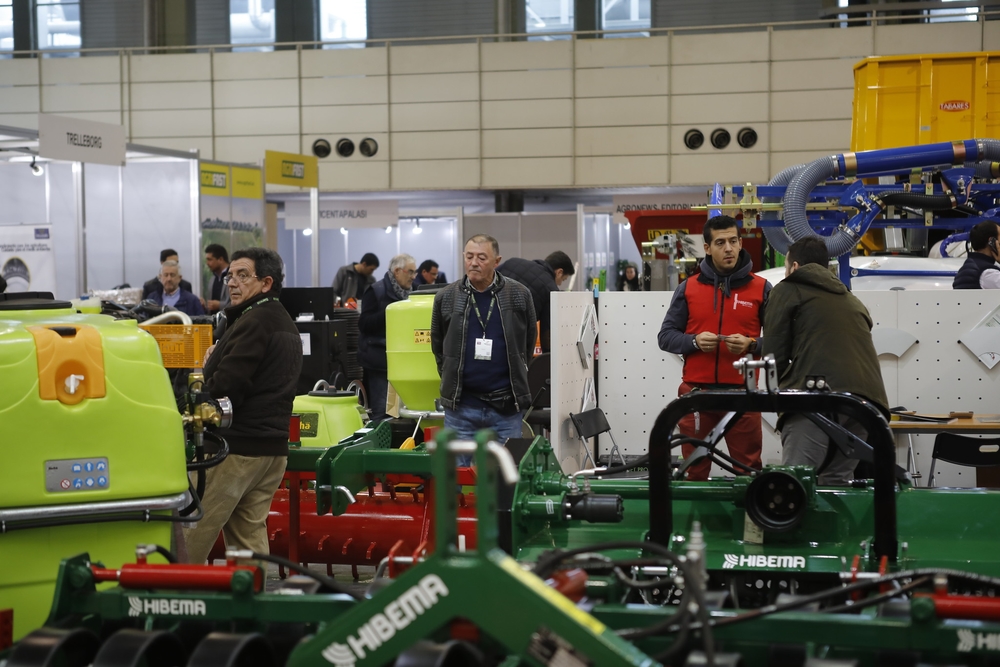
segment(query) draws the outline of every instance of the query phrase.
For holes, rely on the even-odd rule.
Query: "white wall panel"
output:
[[[31,129],[37,129],[37,113],[26,114],[20,113],[0,113],[0,125],[5,125],[22,128]]]
[[[982,50],[987,51],[994,51],[1000,49],[1000,24],[996,21],[986,21],[983,27],[982,46]]]
[[[213,64],[213,73],[215,81],[226,80],[284,78],[296,77],[298,70],[297,55],[295,51],[276,51],[272,52],[255,52],[215,53]]]
[[[214,83],[214,103],[217,108],[298,107],[298,81],[294,79],[265,79],[260,80],[218,81]]]
[[[590,68],[661,65],[669,65],[669,38],[664,36],[629,39],[599,39],[577,40],[575,47],[576,68]]]
[[[474,44],[419,45],[413,46],[393,46],[390,50],[390,74],[400,74],[469,72],[476,72],[478,68],[478,46]]]
[[[746,63],[756,61],[766,61],[768,57],[768,33],[762,30],[758,32],[746,32],[720,39],[720,35],[708,34],[694,35],[674,34],[672,46],[671,61],[674,65],[720,63]]]
[[[851,121],[849,119],[823,121],[772,123],[772,150],[781,151],[795,151],[829,149],[844,151],[850,146],[851,128]]]
[[[276,134],[299,134],[298,111],[296,107],[282,108],[250,109],[216,109],[215,114],[215,132],[217,137],[232,136]]]
[[[335,145],[337,140],[343,137],[352,140],[357,147],[364,138],[373,138],[379,146],[374,156],[364,156],[357,148],[352,155],[346,158],[341,157],[334,152],[325,160],[335,162],[359,162],[388,161],[390,153],[390,144],[388,132],[342,133],[326,133],[322,135],[306,134],[301,135],[301,147],[297,146],[295,152],[312,155],[312,145],[318,138],[323,138]]]
[[[573,43],[568,41],[548,41],[482,43],[482,68],[483,72],[492,71],[530,70],[551,68],[556,69],[572,67],[573,57]]]
[[[638,156],[590,157],[576,157],[576,185],[611,186],[664,185],[668,183],[668,159],[666,155],[648,156]]]
[[[646,155],[666,155],[668,151],[668,141],[669,131],[666,125],[658,126],[589,128],[578,128],[576,132],[576,155],[581,156]]]
[[[483,132],[483,157],[559,157],[572,155],[572,129],[560,129],[489,130]]]
[[[121,111],[92,111],[88,112],[84,111],[80,112],[76,111],[68,112],[69,111],[58,114],[67,117],[117,125],[121,125],[123,122]],[[126,135],[129,131],[126,118]]]
[[[133,110],[194,109],[209,109],[212,101],[210,83],[206,81],[202,82],[133,83],[131,87],[131,104]]]
[[[479,186],[479,160],[421,160],[393,162],[391,166],[393,187],[403,189],[445,189],[459,187],[473,188]]]
[[[858,61],[854,59],[833,59],[831,60],[808,60],[781,62],[774,62],[772,66],[771,89],[775,91],[843,89],[853,89],[854,83],[853,65]]]
[[[302,81],[302,106],[323,105],[343,105],[384,104],[388,102],[388,85],[386,76],[365,75],[350,77],[334,77],[322,79],[308,79]]]
[[[365,132],[387,132],[389,128],[388,118],[389,110],[388,105],[358,105],[356,106],[319,106],[302,108],[302,131],[311,134]]]
[[[330,77],[368,75],[383,75],[387,73],[386,51],[384,47],[367,46],[366,48],[358,49],[303,50],[301,56],[302,77]]]
[[[202,110],[139,111],[133,111],[131,115],[133,136],[154,137],[212,137],[212,111]]]
[[[68,85],[42,86],[42,109],[47,113],[57,113],[79,111],[107,111],[121,109],[121,90],[119,84],[91,84],[89,85]]]
[[[670,168],[671,184],[680,185],[697,185],[706,183],[723,182],[742,183],[751,182],[758,183],[767,182],[770,178],[767,162],[768,158],[767,153],[753,153],[729,154],[717,152],[713,154],[694,154],[672,155]]]
[[[389,162],[345,163],[319,162],[319,181],[320,189],[332,191],[381,190],[386,190],[390,187]]]
[[[496,72],[483,72],[482,77],[482,100],[510,100],[572,97],[572,70],[551,69],[547,70]]]
[[[674,154],[694,155],[720,155],[768,152],[769,128],[767,123],[722,123],[713,125],[697,124],[705,136],[705,142],[700,148],[693,151],[687,148],[683,142],[684,134],[693,126],[687,125],[671,125],[671,144]],[[740,147],[736,140],[738,132],[746,125],[757,131],[758,139],[755,145],[748,149]],[[710,133],[719,128],[727,130],[730,134],[731,140],[729,145],[723,149],[716,149],[710,143]]]
[[[480,133],[476,131],[451,131],[447,132],[393,133],[392,156],[394,160],[429,160],[467,158],[479,158],[479,151]]]
[[[482,105],[482,125],[484,129],[566,127],[572,126],[573,113],[572,101],[568,99],[484,101]]]
[[[42,79],[45,85],[67,83],[72,84],[95,83],[117,83],[121,80],[120,61],[119,57],[94,57],[90,58],[45,58],[41,59]]]
[[[628,67],[578,70],[576,74],[576,89],[575,94],[577,98],[592,97],[608,97],[654,95],[665,95],[669,92],[668,85],[668,68],[661,66],[651,67]]]
[[[853,90],[846,89],[778,92],[772,94],[772,120],[779,121],[823,120],[832,119],[851,119],[852,115]]]
[[[476,129],[479,125],[479,102],[454,102],[452,103],[403,104],[394,104],[390,110],[390,128],[393,132],[404,131],[449,130]]]
[[[294,153],[299,152],[299,139],[297,135],[270,135],[266,136],[217,137],[215,141],[216,159],[232,162],[257,164],[263,159],[266,150],[271,150]]]
[[[771,159],[771,171],[773,175],[786,168],[791,166],[808,163],[831,154],[831,150],[814,150],[812,151],[773,151],[770,153]],[[835,152],[843,152],[845,149],[839,149]]]
[[[552,328],[551,384],[552,388],[552,424],[551,442],[556,456],[565,472],[574,472],[584,467],[586,459],[582,445],[569,418],[569,414],[580,412],[587,378],[593,378],[593,368],[583,369],[577,350],[576,337],[586,310],[594,301],[588,292],[555,292],[551,298]]]
[[[829,30],[806,29],[798,30],[780,30],[772,32],[771,57],[774,61],[840,58],[860,59],[873,54],[872,33],[871,27],[853,27],[845,29]]]
[[[572,158],[523,158],[521,159],[483,159],[483,187],[530,187],[572,185]]]
[[[39,106],[38,86],[13,86],[0,88],[0,113],[37,113]]]
[[[981,43],[981,26],[976,22],[964,22],[956,22],[932,24],[879,26],[876,32],[874,54],[881,55],[899,55],[915,53],[929,54],[934,53],[951,53],[978,50]]]
[[[132,55],[129,63],[131,80],[135,82],[203,81],[208,81],[211,77],[211,60],[208,53],[195,54]]]
[[[630,126],[663,124],[668,122],[668,96],[647,96],[639,97],[589,98],[576,100],[576,127],[601,126]]]
[[[671,101],[672,105],[671,121],[676,124],[686,124],[701,125],[707,123],[719,123],[766,122],[768,118],[768,92],[758,93],[695,95],[674,95]]]
[[[674,78],[672,91],[674,95],[706,93],[732,93],[766,91],[768,87],[768,63],[740,63],[723,65],[719,64],[673,66],[672,71]]]
[[[199,154],[202,159],[212,159],[212,139],[209,137],[188,137],[176,138],[132,136],[132,142],[139,144],[165,148],[175,150],[188,151],[192,149],[198,150]]]
[[[392,75],[390,81],[392,103],[436,102],[477,100],[479,96],[479,75],[475,73],[456,73],[448,74]]]
[[[21,85],[37,85],[38,81],[38,64],[42,59],[28,58],[23,59],[7,59],[3,61],[3,65],[0,69],[0,86]]]

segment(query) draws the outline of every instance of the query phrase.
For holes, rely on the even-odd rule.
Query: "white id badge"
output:
[[[475,339],[475,349],[474,358],[477,360],[491,360],[493,339],[480,338]]]

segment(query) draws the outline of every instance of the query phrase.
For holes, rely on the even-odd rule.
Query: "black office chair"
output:
[[[532,359],[528,366],[527,373],[528,385],[532,401],[524,420],[530,426],[540,426],[546,430],[551,430],[551,366],[549,353],[544,353]]]
[[[592,465],[596,465],[586,445],[586,440],[602,433],[608,433],[613,443],[609,455],[608,463],[609,467],[614,465],[614,459],[616,455],[624,466],[625,460],[618,447],[606,417],[602,409],[595,408],[584,412],[576,414],[570,413],[570,418],[575,427],[583,445],[587,458]]]
[[[951,433],[939,433],[935,439],[928,482],[928,487],[934,487],[934,473],[936,461],[940,460],[957,465],[978,468],[1000,466],[1000,438],[983,439],[967,437]]]

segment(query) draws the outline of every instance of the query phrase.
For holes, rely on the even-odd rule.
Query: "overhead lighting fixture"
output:
[[[302,234],[307,237],[312,235],[312,229],[310,228],[306,228],[302,230]]]
[[[341,233],[346,236],[348,233],[348,231],[346,227],[341,227],[340,230]]]
[[[422,229],[421,229],[419,220],[418,219],[415,223],[415,228],[414,226],[413,233],[416,234],[420,234],[422,233]]]
[[[392,231],[392,227],[393,226],[389,225],[385,228],[385,233],[389,235]]]
[[[36,163],[36,158],[32,156],[32,160],[30,164],[30,168],[34,176],[41,176],[44,174],[44,170],[42,166]]]

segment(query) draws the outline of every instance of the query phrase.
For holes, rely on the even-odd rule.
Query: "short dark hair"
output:
[[[554,251],[545,258],[545,262],[554,270],[558,269],[562,269],[564,274],[570,276],[576,272],[571,258],[564,251]]]
[[[427,259],[422,262],[418,268],[418,271],[422,273],[429,271],[435,268],[439,268],[439,264],[435,261],[431,259]]]
[[[254,271],[260,281],[269,276],[274,280],[271,291],[277,293],[282,289],[282,276],[283,263],[279,254],[271,249],[257,247],[251,247],[235,251],[232,256],[233,261],[244,258],[250,259],[254,264]]]
[[[468,239],[465,245],[471,242],[479,244],[486,243],[490,243],[496,256],[500,256],[499,245],[498,241],[493,237],[486,234],[476,234]],[[463,255],[464,253],[464,245],[463,247]]]
[[[998,226],[995,222],[987,220],[977,224],[970,230],[969,237],[969,241],[974,251],[979,251],[985,249],[988,245],[990,238],[997,238],[998,234]]]
[[[221,259],[228,263],[229,259],[228,253],[225,247],[220,244],[214,243],[205,247],[205,253],[210,254],[217,259]]]
[[[798,263],[800,267],[810,264],[817,264],[825,267],[829,265],[830,254],[822,237],[818,236],[807,236],[793,243],[788,249],[785,260],[786,264]]]
[[[359,263],[378,268],[380,264],[378,257],[373,253],[364,253]]]
[[[733,228],[739,228],[739,224],[737,220],[727,215],[719,215],[708,219],[705,224],[703,230],[703,235],[705,243],[711,243],[712,239],[712,232],[716,230],[725,230]]]
[[[168,257],[175,256],[179,256],[178,252],[172,248],[168,248],[161,251],[160,256],[160,262],[161,264],[166,261]]]

